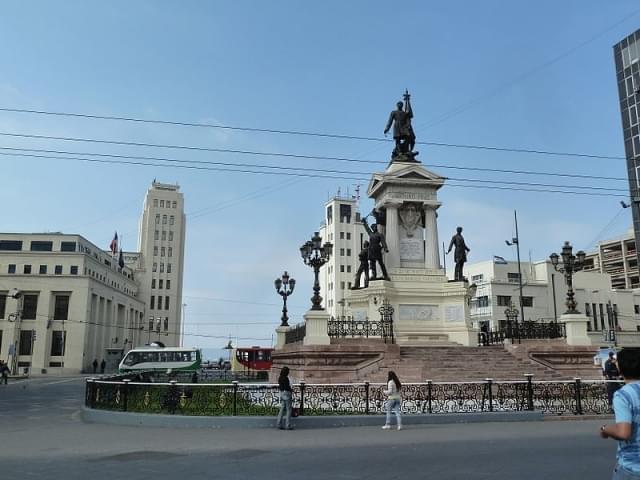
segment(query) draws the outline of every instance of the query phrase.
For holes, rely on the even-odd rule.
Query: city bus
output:
[[[119,368],[119,373],[144,372],[166,372],[170,369],[172,372],[187,371],[199,371],[201,367],[201,353],[199,349],[190,347],[159,347],[150,346],[132,349],[126,354],[120,363]]]

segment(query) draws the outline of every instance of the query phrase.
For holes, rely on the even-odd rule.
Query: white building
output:
[[[35,373],[59,372],[72,373],[91,370],[94,359],[100,363],[104,359],[112,371],[125,349],[141,342],[145,304],[138,296],[138,285],[133,271],[127,267],[120,269],[115,259],[81,236],[56,233],[42,234],[15,234],[0,234],[0,358],[8,361],[14,372],[26,369]],[[15,288],[21,293],[16,300],[9,295]]]
[[[123,252],[124,268],[118,266],[119,258],[93,244],[80,235],[17,233],[0,233],[0,359],[8,360],[14,372],[28,370],[36,374],[54,372],[74,373],[93,370],[93,362],[105,360],[107,371],[114,371],[124,352],[133,347],[158,340],[168,345],[180,345],[181,339],[182,317],[182,293],[185,235],[184,201],[178,186],[158,183],[154,181],[145,198],[139,233],[139,252]],[[11,293],[17,290],[21,293],[19,298],[12,298]]]
[[[182,321],[182,291],[184,268],[184,255],[186,222],[183,196],[177,185],[163,184],[154,181],[145,198],[139,226],[139,239],[138,243],[139,257],[129,254],[130,261],[135,261],[141,297],[147,305],[148,321],[154,323],[156,332],[159,326],[163,336],[162,341],[167,345],[180,345],[182,341],[181,337]]]
[[[348,290],[353,287],[354,280],[359,264],[358,255],[362,248],[364,241],[368,239],[368,235],[361,221],[356,198],[335,196],[325,204],[325,219],[320,229],[320,235],[324,242],[330,241],[333,245],[333,253],[328,263],[321,269],[320,276],[321,293],[324,307],[330,315],[336,317],[345,315],[345,304],[344,300]],[[361,281],[364,282],[364,275]]]
[[[611,287],[618,289],[630,289],[640,287],[640,279],[638,267],[635,240],[633,230],[631,230],[621,237],[605,240],[599,242],[597,252],[588,252],[585,261],[585,270],[606,273],[611,276]]]
[[[589,329],[593,332],[612,330],[635,332],[640,330],[640,292],[629,290],[621,290],[611,289],[609,275],[590,271],[576,273],[573,278],[574,289],[579,310],[590,318]],[[483,329],[497,329],[506,318],[505,310],[512,304],[520,311],[518,266],[516,262],[502,262],[486,261],[465,266],[465,274],[471,282],[476,284],[477,289],[471,304],[470,314],[475,327]],[[548,261],[521,263],[523,286],[523,315],[519,316],[518,320],[547,323],[558,319],[566,310],[565,302],[567,290],[563,274],[556,272]]]

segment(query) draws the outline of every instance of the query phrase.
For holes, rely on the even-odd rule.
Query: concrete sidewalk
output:
[[[195,416],[131,413],[92,409],[84,407],[81,415],[84,422],[116,425],[179,428],[213,428],[252,429],[273,428],[275,424],[275,417],[266,417],[238,416],[234,417],[222,416]],[[475,413],[403,415],[403,425],[446,424],[471,423],[522,422],[543,421],[543,414],[539,412],[521,411],[523,412],[495,412]],[[302,429],[350,427],[379,426],[384,424],[385,416],[380,414],[373,415],[342,415],[320,416],[303,416],[292,418],[292,426]]]

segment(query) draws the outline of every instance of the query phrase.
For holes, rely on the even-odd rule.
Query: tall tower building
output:
[[[621,112],[628,176],[629,182],[635,243],[632,247],[636,254],[626,267],[636,273],[635,277],[630,280],[631,286],[636,286],[640,283],[638,279],[638,266],[640,262],[640,253],[636,247],[640,236],[640,127],[639,123],[640,109],[640,29],[614,46],[614,54]]]
[[[140,297],[146,302],[148,315],[147,321],[151,340],[159,340],[169,346],[181,345],[182,313],[182,296],[186,218],[184,212],[184,198],[177,185],[159,183],[154,180],[145,197],[142,215],[139,226],[139,242],[138,249],[140,253],[138,279],[140,287]]]
[[[360,215],[357,211],[357,199],[350,197],[342,197],[338,195],[330,199],[325,205],[325,221],[321,224],[320,235],[324,242],[330,241],[334,246],[332,255],[329,261],[322,269],[320,275],[321,293],[325,310],[332,316],[336,317],[344,315],[346,308],[344,301],[348,291],[353,285],[354,278],[359,265],[358,255],[361,251],[363,242],[369,238],[362,224]]]

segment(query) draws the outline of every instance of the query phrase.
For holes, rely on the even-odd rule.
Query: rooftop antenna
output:
[[[341,195],[341,189],[339,186],[337,192],[337,197],[340,197]]]
[[[360,194],[360,184],[355,184],[355,192],[356,206],[356,210],[359,210]]]

